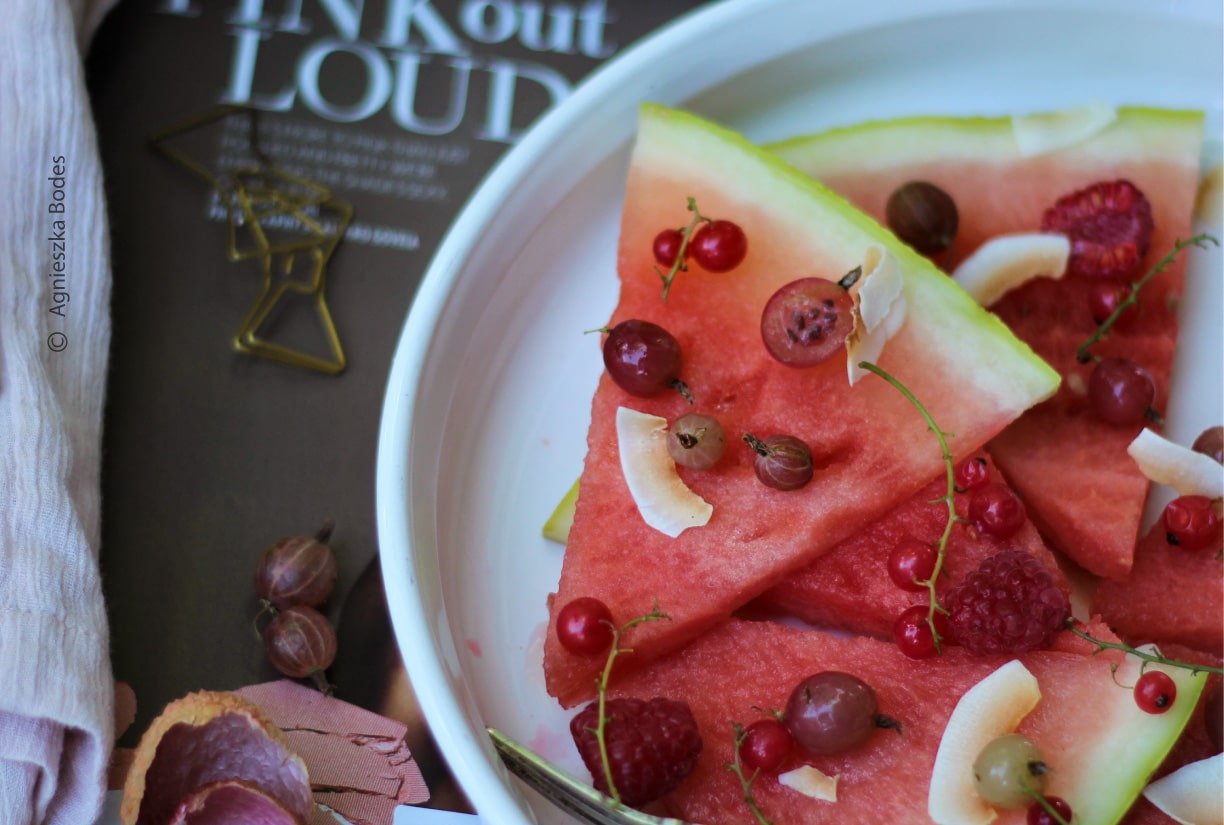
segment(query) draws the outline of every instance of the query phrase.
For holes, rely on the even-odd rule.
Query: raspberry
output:
[[[1149,248],[1154,226],[1150,205],[1145,195],[1130,180],[1102,181],[1059,198],[1043,215],[1042,231],[1063,233],[1070,239],[1072,247],[1068,267],[1069,273],[1098,278],[1126,280],[1136,275]]]
[[[658,799],[675,789],[694,768],[702,746],[702,739],[689,705],[684,702],[657,697],[647,701],[634,698],[607,699],[605,737],[613,781],[623,803],[631,807],[637,807]],[[598,702],[591,702],[571,720],[570,730],[584,763],[592,775],[595,787],[605,794],[609,792],[595,731],[598,724]]]
[[[973,655],[1008,654],[1049,647],[1069,615],[1069,602],[1050,575],[1035,558],[1019,550],[1004,550],[987,559],[952,589],[944,600],[956,640]]]

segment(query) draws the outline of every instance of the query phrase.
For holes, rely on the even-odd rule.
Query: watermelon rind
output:
[[[867,172],[945,161],[958,164],[977,162],[1013,163],[1024,157],[1015,138],[1011,117],[918,116],[888,120],[871,121],[770,144],[765,147],[784,161],[818,177],[847,168]],[[1188,151],[1197,155],[1203,117],[1201,112],[1138,107],[1121,107],[1109,127],[1093,135],[1093,154],[1103,161],[1136,157],[1179,161]]]
[[[1110,674],[1111,684],[1092,692],[1090,703],[1083,708],[1085,734],[1093,737],[1089,747],[1081,749],[1073,763],[1054,766],[1045,792],[1065,798],[1071,806],[1079,825],[1114,825],[1126,814],[1178,740],[1196,708],[1207,681],[1207,674],[1179,667],[1147,662],[1128,654],[1115,672]],[[1176,697],[1171,707],[1163,713],[1155,714],[1144,712],[1135,701],[1133,689],[1141,674],[1153,670],[1164,671],[1176,684]],[[1139,649],[1149,653],[1158,652],[1150,645]]]
[[[954,282],[865,213],[803,171],[785,163],[775,152],[764,152],[741,135],[689,113],[656,104],[643,104],[640,111],[639,139],[634,162],[645,167],[657,167],[681,179],[715,174],[727,180],[746,179],[755,181],[754,194],[769,200],[761,205],[798,236],[818,231],[829,248],[861,249],[879,243],[900,260],[906,277],[907,321],[923,339],[923,345],[934,360],[960,364],[962,377],[974,385],[981,401],[998,409],[1020,412],[1053,395],[1061,380],[1059,374],[1014,335],[997,317],[984,310]],[[707,165],[711,158],[719,159],[720,168],[713,170]]]
[[[542,529],[542,533],[545,538],[558,543],[564,544],[568,541],[569,533],[573,523],[576,505],[579,492],[579,481],[575,480],[549,516]]]

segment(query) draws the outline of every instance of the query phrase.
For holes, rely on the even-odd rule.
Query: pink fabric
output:
[[[110,334],[107,230],[96,139],[84,86],[80,44],[86,43],[111,0],[7,0],[0,21],[0,179],[5,195],[0,201],[0,823],[86,825],[96,820],[103,799],[106,766],[113,739],[113,682],[109,660],[109,636],[98,570],[101,426],[107,352]]]

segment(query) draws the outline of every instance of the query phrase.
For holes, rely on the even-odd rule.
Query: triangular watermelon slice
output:
[[[791,690],[809,675],[827,670],[847,672],[870,684],[877,696],[879,712],[901,722],[901,730],[878,729],[866,743],[842,755],[800,758],[796,747],[791,760],[811,764],[828,776],[839,776],[836,802],[812,799],[779,783],[776,775],[761,773],[752,787],[753,796],[766,816],[780,825],[840,825],[844,823],[928,823],[928,795],[936,753],[959,697],[1014,657],[969,657],[959,647],[921,662],[908,659],[892,644],[863,637],[849,638],[772,623],[733,620],[678,653],[619,682],[612,694],[643,697],[664,696],[690,703],[704,744],[696,770],[663,802],[668,814],[705,825],[737,825],[754,821],[738,779],[725,767],[733,761],[734,723],[747,725],[784,706]],[[1052,649],[1015,656],[1036,679],[1042,698],[1016,729],[1036,743],[1049,767],[1045,792],[1070,801],[1078,825],[1112,825],[1127,811],[1191,718],[1208,677],[1181,669],[1164,668],[1178,685],[1175,702],[1163,715],[1143,713],[1135,702],[1131,687],[1140,670],[1137,660],[1124,663],[1114,651],[1092,655],[1091,646],[1066,633]],[[1022,825],[1026,811],[998,810],[997,825]],[[1099,638],[1110,638],[1107,629],[1096,624],[1088,629]]]
[[[898,391],[874,375],[849,386],[844,359],[801,370],[774,361],[760,341],[760,312],[777,287],[812,274],[835,280],[860,264],[872,244],[888,248],[901,264],[908,310],[904,325],[884,350],[880,363],[921,399],[950,439],[957,460],[971,454],[1029,407],[1054,393],[1059,378],[1051,369],[937,269],[838,196],[731,132],[686,114],[646,105],[631,162],[623,215],[619,262],[622,296],[609,326],[627,318],[651,321],[672,332],[684,352],[681,376],[697,399],[695,409],[717,416],[729,437],[728,455],[711,471],[684,473],[687,484],[714,508],[709,523],[671,538],[646,525],[622,475],[615,428],[616,409],[623,406],[672,420],[690,407],[678,394],[632,398],[604,375],[594,396],[586,462],[553,613],[578,596],[602,599],[618,623],[649,612],[655,603],[672,619],[642,625],[622,671],[639,666],[690,641],[727,618],[734,610],[910,497],[942,470],[939,447],[923,419]],[[652,253],[652,239],[661,229],[684,224],[687,198],[694,197],[703,214],[738,222],[748,236],[748,256],[734,272],[715,275],[693,266],[677,278],[665,303]],[[795,435],[813,446],[817,477],[801,490],[783,492],[764,487],[752,471],[752,452],[738,440],[742,433]],[[568,707],[592,695],[602,660],[567,653],[549,632],[544,650],[548,691]]]
[[[766,592],[751,605],[761,615],[786,614],[818,627],[891,639],[894,621],[905,609],[928,600],[928,591],[911,592],[900,588],[887,576],[888,558],[895,546],[909,539],[934,546],[946,525],[947,509],[941,498],[946,490],[946,480],[940,477],[876,522],[845,541],[824,556]],[[1072,588],[1054,556],[1043,542],[1031,522],[1026,521],[1016,533],[1001,539],[980,530],[967,520],[970,492],[958,492],[955,496],[957,514],[966,520],[954,526],[948,541],[946,559],[937,589],[942,595],[986,559],[1005,549],[1020,549],[1038,559],[1068,597]],[[990,483],[1005,483],[983,454],[973,457],[986,465]]]
[[[1218,555],[1224,546],[1224,536],[1218,537],[1212,546],[1199,550],[1189,550],[1168,544],[1164,523],[1159,520],[1137,546],[1132,574],[1124,581],[1104,581],[1097,590],[1092,601],[1092,612],[1101,616],[1119,636],[1134,644],[1154,642],[1162,646],[1172,642],[1209,654],[1217,662],[1224,657],[1224,570]]]
[[[959,261],[995,234],[1039,230],[1044,210],[1063,195],[1102,180],[1127,179],[1138,185],[1151,202],[1155,230],[1144,270],[1171,249],[1175,240],[1189,238],[1199,172],[1203,124],[1201,114],[1147,109],[1121,109],[1114,123],[1080,143],[1029,157],[1020,155],[1010,118],[915,118],[850,127],[769,147],[780,157],[830,186],[869,213],[882,218],[890,192],[908,180],[928,180],[949,192],[959,206],[960,226],[951,255]],[[1084,387],[1090,368],[1076,362],[1073,351],[1096,329],[1087,298],[1091,283],[1071,276],[1058,281],[1038,280],[1004,296],[993,308],[1010,327],[1067,378],[1056,397],[1027,413],[990,443],[991,454],[1028,505],[1030,516],[1051,543],[1094,574],[1122,579],[1129,572],[1149,482],[1125,451],[1140,428],[1100,424],[1085,407]],[[1164,409],[1177,331],[1177,306],[1184,280],[1184,260],[1178,261],[1142,291],[1140,318],[1116,329],[1094,351],[1103,357],[1118,356],[1138,361],[1152,373],[1158,386],[1156,409]]]

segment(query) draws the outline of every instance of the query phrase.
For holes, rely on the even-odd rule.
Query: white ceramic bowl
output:
[[[616,300],[615,253],[623,181],[639,102],[649,100],[688,108],[745,132],[752,140],[769,141],[869,119],[921,113],[1000,114],[1053,108],[1094,100],[1206,109],[1218,134],[1222,101],[1220,3],[1135,0],[734,0],[711,6],[650,37],[601,69],[526,135],[492,172],[456,221],[428,270],[403,330],[389,379],[379,446],[377,501],[382,564],[396,634],[421,705],[450,766],[479,812],[492,825],[568,821],[507,775],[486,740],[485,725],[495,725],[582,776],[562,712],[544,693],[540,666],[546,597],[558,580],[562,550],[540,537],[541,524],[581,470],[591,394],[602,366],[596,337],[581,334],[606,322]],[[1185,439],[1221,419],[1219,256],[1196,263],[1217,291],[1188,310],[1195,364],[1179,363],[1179,374],[1202,371],[1216,396],[1172,403],[1172,435]]]

